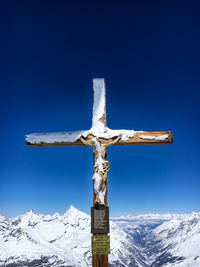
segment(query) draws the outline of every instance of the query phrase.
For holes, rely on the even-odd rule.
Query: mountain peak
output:
[[[78,209],[73,206],[74,205],[69,205],[71,206],[67,209],[70,210],[76,210]]]
[[[72,205],[70,205],[68,209],[67,208],[64,214],[67,214],[76,213],[80,211]]]
[[[76,208],[72,205],[70,205],[70,206],[65,212],[62,217],[63,217],[63,218],[65,222],[74,223],[79,223],[79,220],[82,219],[88,219],[88,223],[90,219],[90,216]]]
[[[0,215],[0,221],[4,221],[6,218],[4,216]]]
[[[26,214],[30,214],[35,213],[31,207],[26,213]]]

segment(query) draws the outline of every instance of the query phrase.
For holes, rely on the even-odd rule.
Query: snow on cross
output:
[[[26,135],[26,141],[29,146],[84,146],[84,145],[93,147],[95,153],[94,176],[93,174],[94,186],[95,202],[103,205],[107,204],[106,188],[107,184],[107,171],[109,168],[109,163],[106,159],[106,147],[112,145],[125,145],[148,144],[170,144],[173,140],[172,132],[149,132],[129,130],[113,130],[108,128],[106,124],[106,88],[104,79],[93,79],[94,99],[93,112],[92,125],[91,129],[71,132],[43,133],[35,133]]]
[[[29,146],[82,146],[84,145],[80,139],[81,137],[90,139],[94,137],[103,138],[107,144],[111,139],[121,135],[121,139],[114,145],[123,145],[127,144],[131,145],[142,144],[169,144],[173,142],[172,132],[149,132],[129,130],[113,130],[109,129],[106,125],[106,94],[105,79],[93,79],[94,99],[93,112],[92,125],[91,129],[87,130],[83,130],[70,132],[35,133],[26,135],[26,141]]]
[[[93,176],[93,204],[95,208],[97,205],[107,206],[107,173],[110,164],[107,160],[107,147],[113,145],[128,145],[151,144],[171,144],[173,141],[173,135],[171,131],[154,132],[150,132],[130,130],[113,130],[108,128],[106,124],[106,92],[105,79],[93,79],[94,100],[93,109],[92,127],[88,130],[84,130],[69,132],[43,133],[35,133],[26,135],[27,144],[32,147],[39,146],[89,146],[93,148],[94,157]],[[106,262],[103,266],[107,266],[107,262],[108,260],[107,255],[93,255],[93,266],[99,266],[97,262]]]

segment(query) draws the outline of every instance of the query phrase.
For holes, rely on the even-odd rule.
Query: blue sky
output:
[[[174,134],[174,143],[169,146],[122,146],[109,148],[108,153],[111,169],[108,174],[108,199],[111,215],[151,213],[185,213],[199,210],[200,198],[200,144],[199,139],[200,89],[200,21],[199,14],[200,4],[196,1],[147,1],[72,1],[5,1],[0,2],[0,51],[1,55],[0,66],[0,101],[1,127],[0,136],[1,140],[0,159],[0,214],[7,216],[16,216],[32,208],[36,211],[46,213],[63,212],[71,204],[88,213],[92,204],[92,152],[90,148],[80,147],[66,147],[28,148],[23,135],[34,132],[67,131],[91,128],[93,94],[92,87],[92,77],[105,77],[107,82],[107,126],[115,130],[120,128],[150,131],[172,130]]]

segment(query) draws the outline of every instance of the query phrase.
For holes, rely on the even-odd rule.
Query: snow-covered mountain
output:
[[[185,216],[181,218],[173,219],[169,221],[162,224],[154,229],[146,238],[147,244],[146,248],[147,254],[152,256],[153,261],[151,266],[154,267],[164,266],[185,267],[200,267],[200,213],[193,213],[189,216]]]
[[[48,267],[87,266],[91,266],[91,254],[90,245],[91,241],[90,226],[90,216],[80,211],[72,206],[62,215],[57,213],[53,215],[45,215],[36,213],[31,210],[20,216],[10,219],[0,216],[0,267],[39,267],[44,266]],[[184,215],[168,214],[163,215],[153,214],[112,218],[110,225],[111,231],[111,253],[109,257],[110,266],[151,267],[200,267],[200,213],[193,213]]]
[[[26,213],[12,219],[7,219],[1,215],[0,220],[0,266],[19,267],[54,266],[58,267],[71,266],[91,266],[91,253],[90,246],[91,242],[90,225],[90,216],[80,211],[72,206],[62,215],[54,214],[53,216],[34,213],[32,209]],[[148,266],[145,261],[140,248],[134,245],[132,236],[127,233],[120,228],[115,223],[111,222],[111,253],[109,256],[109,261],[112,266]]]
[[[135,216],[129,215],[125,217],[123,216],[112,218],[122,230],[132,235],[135,244],[140,247],[143,248],[142,253],[148,263],[148,267],[200,267],[200,213],[193,212],[192,214],[147,214]]]
[[[147,222],[149,220],[159,220],[163,221],[165,220],[180,219],[186,219],[191,217],[191,214],[172,214],[169,213],[165,214],[143,214],[134,216],[132,215],[123,216],[115,217],[110,218],[113,220],[120,221],[124,220],[126,221],[128,220],[143,221]],[[193,212],[192,214],[194,215],[199,213],[197,213]]]

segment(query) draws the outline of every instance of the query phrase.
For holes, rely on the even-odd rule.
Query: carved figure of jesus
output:
[[[92,147],[94,152],[93,178],[94,184],[95,201],[95,205],[100,205],[100,204],[104,205],[104,198],[106,193],[107,187],[107,171],[109,171],[110,167],[110,163],[107,159],[107,147],[115,144],[120,141],[121,136],[122,135],[120,135],[113,140],[106,143],[104,139],[94,137],[88,141],[89,140],[82,138],[84,137],[79,138],[84,145]]]

